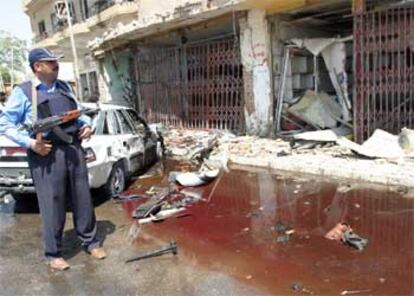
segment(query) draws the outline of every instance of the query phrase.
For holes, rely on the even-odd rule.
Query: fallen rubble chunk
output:
[[[340,128],[335,128],[326,130],[316,131],[305,132],[294,135],[293,136],[294,139],[297,140],[313,141],[318,142],[335,142],[337,141],[339,137],[348,136],[352,134],[352,130],[350,128],[346,127],[338,127]]]
[[[339,121],[342,114],[341,107],[334,99],[330,97],[325,93],[321,92],[319,93],[312,91],[308,90],[298,103],[288,108],[288,112],[312,126],[315,126],[322,129],[327,128],[332,128],[336,127]]]
[[[204,185],[209,183],[215,179],[218,175],[220,171],[217,169],[215,170],[199,172],[194,172],[180,173],[174,172],[175,174],[175,178],[172,175],[171,180],[175,179],[175,181],[181,185],[183,186],[190,187],[194,187]]]
[[[396,159],[403,158],[408,156],[400,145],[399,141],[399,137],[391,134],[383,130],[377,129],[370,138],[361,145],[353,142],[343,137],[339,138],[337,141],[338,145],[345,147],[359,154],[367,157],[374,158]]]

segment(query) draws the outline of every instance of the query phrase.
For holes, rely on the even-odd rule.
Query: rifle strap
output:
[[[32,81],[31,84],[31,94],[32,112],[32,121],[35,123],[38,119],[38,103],[37,105],[38,97],[37,90],[34,81]]]
[[[32,102],[31,100],[32,106],[32,119],[33,123],[36,123],[38,120],[38,105],[37,103],[38,99],[38,95],[36,85],[34,81],[32,79],[31,86],[31,93]],[[36,141],[39,142],[42,140],[42,134],[40,133],[38,133],[34,136],[36,137]]]

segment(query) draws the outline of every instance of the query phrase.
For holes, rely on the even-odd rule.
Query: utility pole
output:
[[[65,2],[67,17],[68,24],[71,44],[73,56],[73,62],[75,78],[77,89],[77,93],[78,97],[82,102],[82,94],[80,82],[80,77],[79,73],[78,60],[76,45],[72,26],[72,19],[70,13],[70,8],[68,2],[68,0],[64,0]]]
[[[64,6],[66,17],[65,17],[67,21],[70,38],[71,45],[73,58],[73,64],[75,79],[76,86],[77,90],[77,94],[80,101],[82,101],[82,95],[80,81],[79,69],[77,52],[75,39],[72,26],[72,22],[70,6],[69,5],[68,0],[57,0],[55,1],[56,15],[60,18],[64,18],[64,16],[59,12],[62,12],[61,8],[60,4],[64,4]]]

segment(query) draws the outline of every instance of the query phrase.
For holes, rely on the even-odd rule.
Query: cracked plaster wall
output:
[[[141,0],[138,5],[139,5],[138,12],[139,10],[138,24],[141,26],[145,26],[153,24],[165,22],[173,19],[186,16],[192,14],[196,14],[201,12],[207,8],[207,1],[205,0],[198,1],[180,0],[159,1],[155,2],[152,0]]]
[[[273,108],[272,91],[272,84],[270,36],[268,29],[268,24],[265,10],[253,9],[248,12],[246,17],[240,18],[240,38],[242,61],[244,70],[245,106],[246,130],[248,134],[262,136],[266,136],[270,135],[273,119],[272,112]]]
[[[126,87],[129,83],[129,71],[130,61],[133,54],[128,50],[123,50],[125,51],[109,52],[104,57],[104,58],[100,60],[99,71],[99,82],[101,94],[106,94],[100,99],[104,102],[109,102],[123,105],[127,105],[127,101],[125,99],[125,91]]]

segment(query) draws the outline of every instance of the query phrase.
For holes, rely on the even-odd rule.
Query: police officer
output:
[[[54,115],[58,115],[70,110],[78,109],[79,106],[68,83],[57,79],[59,68],[58,57],[45,48],[37,48],[30,51],[29,56],[29,62],[36,79],[32,82],[25,82],[14,89],[0,117],[0,132],[21,146],[27,148],[29,165],[36,190],[42,222],[43,235],[45,254],[51,268],[61,270],[69,269],[69,265],[62,257],[62,239],[66,215],[66,198],[68,198],[73,210],[74,226],[84,248],[93,258],[102,259],[107,257],[96,236],[97,228],[94,211],[89,189],[87,169],[84,155],[81,145],[81,140],[87,140],[92,136],[90,118],[86,116],[81,116],[76,120],[59,127],[60,131],[71,137],[71,141],[63,140],[55,130],[44,134],[42,138],[38,138],[18,128],[19,124],[28,124],[32,123],[33,114],[38,114],[38,119]],[[32,107],[36,103],[37,108]]]

